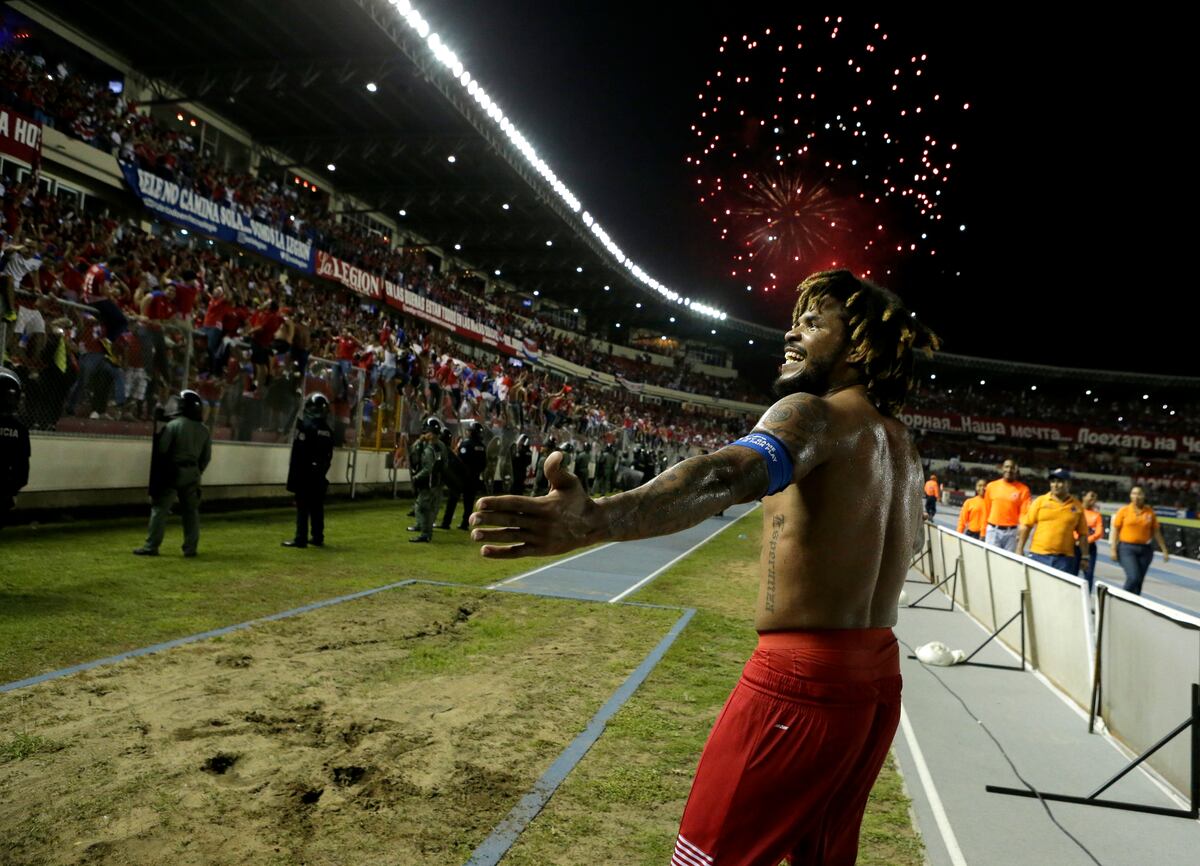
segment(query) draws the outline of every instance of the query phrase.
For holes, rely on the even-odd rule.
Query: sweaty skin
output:
[[[797,428],[807,427],[807,437],[823,459],[812,462],[806,473],[778,494],[763,498],[764,544],[760,564],[760,585],[755,624],[757,631],[826,628],[879,628],[896,624],[897,602],[920,531],[923,513],[920,496],[914,495],[922,476],[922,467],[906,427],[879,414],[860,388],[851,388],[824,399],[795,394],[772,407],[757,426],[789,444]],[[781,416],[788,411],[810,415],[800,423]]]
[[[798,392],[781,398],[762,417],[754,430],[771,434],[786,444],[794,464],[792,483],[776,495],[764,497],[764,533],[756,621],[757,630],[890,627],[896,623],[898,598],[911,558],[922,540],[922,467],[904,424],[880,414],[857,379],[853,354],[845,354],[845,326],[834,305],[826,304],[797,318],[787,336],[787,348],[800,358],[782,365],[780,383],[803,378],[808,370],[827,365],[821,394]],[[544,497],[499,496],[480,499],[470,521],[484,557],[500,559],[557,554],[600,542],[634,540],[678,532],[737,504],[763,498],[770,483],[765,458],[746,446],[730,445],[715,452],[685,460],[633,491],[593,502],[576,478],[562,467],[562,454],[551,455],[543,469],[553,489]]]

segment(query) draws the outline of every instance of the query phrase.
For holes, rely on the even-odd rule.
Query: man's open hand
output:
[[[599,506],[588,496],[578,478],[563,466],[564,454],[556,451],[546,459],[543,469],[551,491],[543,497],[507,496],[483,497],[476,502],[476,510],[470,517],[473,541],[482,542],[481,553],[486,558],[509,559],[522,557],[556,555],[597,542],[601,519]]]

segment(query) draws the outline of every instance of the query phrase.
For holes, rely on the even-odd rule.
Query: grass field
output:
[[[650,866],[669,862],[696,761],[710,728],[756,642],[751,620],[757,585],[756,567],[761,540],[761,513],[753,512],[682,561],[628,600],[666,605],[687,604],[699,608],[695,618],[640,689],[612,721],[603,736],[503,862],[512,866],[568,865],[586,862],[623,863]],[[923,862],[923,847],[909,820],[909,800],[891,760],[874,788],[863,825],[858,863],[873,866],[917,866]],[[617,860],[612,852],[625,852]]]
[[[1160,523],[1175,525],[1192,528],[1200,528],[1200,519],[1176,518],[1165,517],[1160,519]]]
[[[410,851],[406,863],[460,863],[668,627],[676,613],[635,607],[586,604],[462,590],[408,587],[212,641],[0,696],[0,839],[15,814],[36,822],[19,830],[23,854],[16,862],[204,862],[203,845],[254,861],[285,864],[346,862],[338,858],[353,848],[361,863],[398,862],[382,853]],[[291,511],[275,509],[205,518],[200,559],[136,559],[128,554],[142,539],[143,521],[110,522],[6,531],[0,580],[0,682],[407,578],[435,579],[480,587],[542,563],[485,563],[461,531],[436,532],[434,545],[407,545],[407,502],[339,505],[329,510],[328,548],[294,552],[277,546],[291,534]],[[503,861],[505,864],[666,863],[701,745],[755,641],[750,624],[760,523],[757,513],[742,520],[628,600],[699,609],[695,619]],[[913,866],[923,861],[907,801],[893,767],[880,775],[863,829],[860,863]],[[145,677],[166,693],[187,670],[203,711],[187,725],[175,717],[142,735],[128,686],[113,689],[130,671]],[[97,795],[73,806],[79,817],[54,821],[29,808],[29,780],[57,793],[53,806],[77,788]],[[277,841],[280,850],[248,849],[221,835],[190,833],[191,810],[214,826]],[[90,731],[122,729],[129,755],[96,749]],[[64,852],[44,835],[52,829],[84,822]],[[216,775],[199,767],[221,755],[240,755],[235,771]],[[433,724],[413,707],[445,702],[459,709]],[[342,646],[348,617],[374,636]],[[458,619],[456,592],[487,612]],[[270,733],[286,717],[303,728],[296,737]],[[443,757],[424,777],[411,754]],[[128,798],[146,787],[162,792],[157,801],[136,802]],[[137,750],[154,742],[158,764],[147,765]],[[270,823],[272,803],[291,824]],[[213,731],[233,738],[216,750]],[[43,716],[30,703],[48,694]],[[313,808],[303,798],[326,791]],[[169,847],[187,838],[191,851]]]
[[[160,557],[132,557],[131,552],[145,538],[145,520],[120,520],[5,529],[2,539],[4,568],[0,580],[0,683],[255,618],[312,602],[411,578],[485,585],[523,570],[510,563],[487,561],[478,556],[463,530],[435,531],[435,544],[407,544],[410,501],[333,504],[327,511],[327,547],[296,550],[279,547],[294,531],[294,512],[284,508],[203,516],[199,558],[183,559],[178,548],[182,538],[178,523],[170,524]]]

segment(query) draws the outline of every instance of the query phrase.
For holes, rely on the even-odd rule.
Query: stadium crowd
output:
[[[538,435],[616,436],[666,446],[715,447],[746,424],[746,419],[660,405],[586,382],[570,382],[477,346],[469,346],[425,324],[324,282],[318,283],[230,248],[179,234],[160,222],[143,231],[144,212],[126,220],[74,210],[40,191],[35,184],[6,181],[3,191],[4,288],[18,317],[9,327],[8,359],[28,378],[32,426],[58,430],[85,422],[145,423],[171,392],[194,384],[213,408],[212,425],[235,439],[284,436],[294,418],[310,357],[329,359],[319,371],[345,422],[359,403],[373,428],[403,435],[419,412],[519,424]],[[0,51],[0,93],[9,104],[49,126],[275,227],[486,325],[537,343],[541,350],[588,368],[615,372],[629,381],[763,403],[766,389],[697,372],[680,353],[671,367],[612,353],[612,345],[562,328],[561,317],[536,309],[516,292],[488,296],[420,246],[401,245],[360,225],[335,220],[328,195],[266,163],[255,173],[228,168],[199,153],[195,136],[179,114],[179,128],[159,120],[124,95],[35,53]],[[1200,406],[1193,398],[1160,410],[1156,400],[1088,394],[1080,387],[1004,388],[1006,406],[996,409],[996,389],[947,376],[923,381],[910,398],[908,409],[1018,418],[1177,434],[1198,430]],[[1040,449],[1002,443],[965,442],[931,435],[921,443],[926,457],[995,464],[1009,455],[1038,470],[1060,465],[1098,474],[1140,474],[1194,481],[1199,469],[1186,461],[1152,461],[1117,449]],[[951,476],[969,489],[972,475]]]
[[[165,126],[121,94],[69,72],[64,63],[48,74],[45,58],[11,50],[0,53],[0,78],[3,96],[18,110],[28,111],[35,119],[130,163],[299,238],[311,241],[329,254],[405,287],[417,288],[440,303],[508,333],[523,331],[526,336],[545,342],[547,351],[583,366],[613,368],[630,379],[671,388],[757,402],[765,398],[762,389],[747,388],[733,379],[710,376],[689,369],[681,355],[671,367],[612,354],[606,343],[564,333],[512,303],[502,306],[489,304],[447,282],[431,284],[423,248],[392,245],[391,238],[354,223],[337,221],[329,209],[329,196],[295,176],[291,184],[284,182],[284,170],[263,164],[256,174],[229,170],[198,153],[196,141],[186,125],[176,128]]]
[[[1001,417],[1055,423],[1065,423],[1123,431],[1147,431],[1163,435],[1185,435],[1200,432],[1200,400],[1193,394],[1181,394],[1159,399],[1134,385],[1118,386],[1099,377],[1096,381],[1074,379],[1031,385],[1026,377],[1009,377],[1001,382],[993,375],[943,371],[936,380],[924,379],[911,393],[907,406],[910,410],[935,412],[952,411],[961,414],[992,418]],[[1003,406],[997,406],[998,396],[1003,394]],[[986,384],[978,384],[980,377]]]
[[[142,432],[155,407],[183,386],[195,386],[212,408],[211,423],[223,436],[272,441],[290,430],[311,356],[330,359],[318,373],[346,422],[361,398],[368,422],[397,426],[387,413],[398,410],[397,394],[406,397],[408,421],[436,412],[449,421],[515,419],[537,435],[614,436],[649,445],[710,447],[746,422],[726,423],[720,413],[701,413],[640,400],[584,382],[571,384],[491,351],[454,340],[425,323],[332,285],[292,276],[278,266],[169,232],[147,233],[136,222],[90,217],[27,185],[13,184],[5,189],[5,275],[17,299],[7,358],[27,382],[26,414],[34,429],[76,429],[62,420],[127,423],[103,427],[106,432]],[[412,272],[422,271],[421,288],[444,300],[456,291],[453,276],[436,275],[414,254]]]

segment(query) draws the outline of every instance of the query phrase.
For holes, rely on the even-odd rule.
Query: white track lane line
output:
[[[925,760],[906,712],[902,705],[900,722],[904,736],[935,821],[953,866],[968,866],[960,848]]]
[[[546,570],[596,552],[597,552],[618,542],[610,542],[598,547],[592,548],[563,559],[555,561],[535,569],[490,585],[485,588],[492,590],[516,581],[522,580]]]
[[[660,574],[690,554],[717,535],[735,524],[744,517],[753,512],[760,506],[761,502],[756,502],[753,506],[735,518],[719,528],[696,544],[632,586],[610,599],[608,603],[617,603],[655,578]]]

